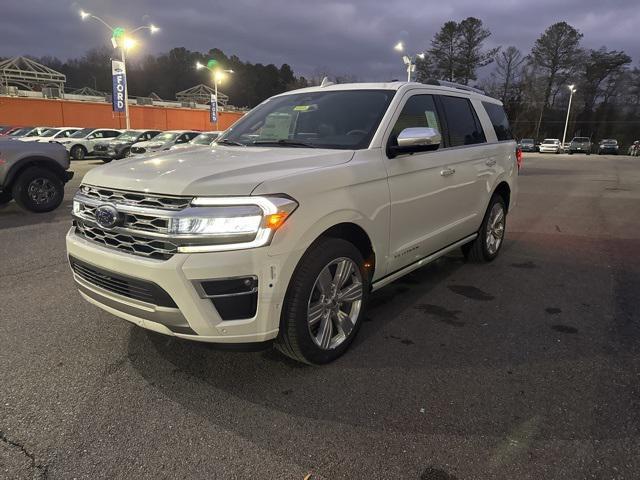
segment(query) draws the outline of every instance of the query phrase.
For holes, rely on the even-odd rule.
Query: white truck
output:
[[[501,102],[467,87],[395,82],[331,85],[288,92],[266,100],[224,133],[211,148],[162,153],[137,159],[128,159],[91,170],[85,177],[73,205],[74,223],[67,236],[67,249],[74,278],[84,299],[143,328],[185,339],[251,348],[274,343],[279,350],[298,361],[314,364],[330,362],[346,351],[362,324],[369,293],[459,247],[473,261],[491,261],[498,255],[504,240],[507,214],[516,200],[519,156]]]

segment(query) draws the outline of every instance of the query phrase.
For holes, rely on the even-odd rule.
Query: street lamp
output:
[[[416,59],[418,58],[424,61],[426,53],[422,52],[412,56],[405,54],[403,55],[402,59],[407,68],[407,82],[411,82],[412,73],[416,70]],[[399,42],[394,46],[394,50],[402,53],[406,50],[403,42]]]
[[[120,48],[121,54],[121,61],[123,64],[125,72],[124,93],[125,117],[126,129],[130,129],[130,123],[128,99],[128,92],[126,72],[126,51],[135,47],[137,43],[135,39],[129,36],[123,27],[113,27],[101,18],[83,10],[79,11],[82,20],[93,19],[103,24],[111,33],[111,42],[114,48]],[[143,29],[148,29],[152,35],[156,33],[161,29],[152,24],[139,26],[128,33],[132,34]]]
[[[232,74],[235,72],[230,69],[225,69],[217,68],[217,61],[212,59],[208,61],[207,65],[205,65],[200,62],[196,62],[196,69],[199,70],[205,68],[211,72],[213,77],[214,88],[215,102],[215,111],[218,112],[218,84],[224,80],[228,76],[225,74]],[[218,128],[218,121],[216,115],[216,131]]]
[[[564,150],[564,147],[568,125],[572,100],[573,95],[577,90],[574,85],[569,85],[568,87],[570,91],[570,95],[567,112],[565,125],[562,143],[562,147]]]

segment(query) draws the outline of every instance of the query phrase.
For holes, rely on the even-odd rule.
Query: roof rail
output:
[[[442,86],[447,87],[454,88],[462,90],[469,91],[480,94],[485,95],[485,92],[479,89],[458,83],[441,80],[430,79],[423,83],[430,85]]]

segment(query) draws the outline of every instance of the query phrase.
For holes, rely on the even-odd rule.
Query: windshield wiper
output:
[[[278,139],[280,140],[260,141],[255,141],[250,144],[255,145],[266,145],[283,146],[289,147],[312,148],[318,148],[317,145],[286,139]]]
[[[242,143],[235,141],[227,139],[223,139],[219,141],[216,141],[215,143],[224,145],[241,146],[245,147],[246,145]]]

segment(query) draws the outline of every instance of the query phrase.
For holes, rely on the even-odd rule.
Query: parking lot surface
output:
[[[75,289],[65,256],[64,236],[70,225],[70,199],[84,173],[100,161],[73,162],[77,177],[68,185],[65,203],[54,213],[39,215],[22,212],[13,203],[0,210],[0,387],[0,478],[140,478],[301,479],[357,479],[634,479],[640,476],[640,161],[630,157],[532,154],[525,157],[517,206],[508,218],[507,237],[501,256],[489,265],[466,264],[460,254],[452,254],[373,294],[366,321],[350,351],[335,363],[320,368],[295,364],[275,352],[229,353],[143,331],[84,302]]]

